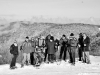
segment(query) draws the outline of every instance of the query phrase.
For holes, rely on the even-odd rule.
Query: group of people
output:
[[[80,61],[82,61],[84,63],[90,64],[89,52],[90,48],[89,46],[90,44],[90,39],[85,33],[81,33],[79,34],[79,38],[77,39],[72,32],[69,37],[65,37],[67,36],[63,34],[61,38],[62,39],[55,39],[54,36],[50,35],[50,34],[45,37],[41,36],[37,38],[32,37],[30,40],[28,36],[25,38],[25,40],[20,47],[20,49],[22,56],[21,67],[24,67],[25,63],[26,65],[30,65],[30,64],[34,66],[35,67],[39,66],[43,63],[48,63],[48,64],[50,63],[59,62],[63,60],[66,62],[67,62],[67,54],[69,54],[69,63],[72,63],[70,64],[75,65],[75,58],[76,50],[78,49],[79,62]],[[17,41],[15,39],[15,41],[10,47],[10,52],[12,55],[12,60],[10,65],[10,69],[14,69],[17,68],[16,65],[16,60],[19,54]]]

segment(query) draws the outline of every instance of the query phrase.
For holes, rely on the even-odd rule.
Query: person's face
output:
[[[17,44],[17,41],[14,41],[14,44]]]
[[[34,41],[34,38],[31,38],[32,41]]]
[[[48,38],[49,40],[51,36],[48,36]]]
[[[38,38],[36,38],[36,40],[37,42]]]
[[[85,39],[86,38],[86,34],[83,34],[83,38]]]
[[[65,37],[62,37],[62,39],[65,39]]]
[[[26,38],[27,43],[28,41],[28,39]]]
[[[54,40],[50,39],[50,43],[51,42]]]

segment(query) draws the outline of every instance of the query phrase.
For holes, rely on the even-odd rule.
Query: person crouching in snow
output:
[[[16,65],[16,60],[18,56],[19,52],[18,51],[18,45],[16,39],[14,42],[10,47],[10,52],[12,55],[12,60],[10,65],[10,69],[14,69],[17,68]]]
[[[50,40],[47,44],[48,52],[47,51],[48,55],[48,61],[52,63],[54,62],[54,58],[55,50],[55,44],[53,36],[51,36]]]

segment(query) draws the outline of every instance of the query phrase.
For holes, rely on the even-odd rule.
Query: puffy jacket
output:
[[[22,46],[23,52],[24,53],[30,53],[32,48],[31,42],[30,41],[26,42],[28,41],[25,41]]]
[[[87,38],[83,40],[84,44],[86,44],[86,46],[84,46],[84,51],[89,51],[90,39],[89,37],[85,37]]]
[[[62,39],[61,37],[60,41],[60,45],[63,46],[67,46],[68,42],[68,40],[66,39]]]
[[[10,53],[16,55],[20,54],[18,52],[18,46],[15,46],[13,43],[10,47]]]
[[[78,43],[77,39],[74,37],[69,37],[69,41],[68,42],[71,48],[72,47],[76,47]]]

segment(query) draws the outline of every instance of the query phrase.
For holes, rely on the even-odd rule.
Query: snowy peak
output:
[[[98,21],[93,17],[91,17],[85,22],[88,24],[90,24],[99,25]]]
[[[35,22],[42,22],[46,23],[44,22],[49,23],[60,23],[64,24],[71,23],[80,23],[89,24],[100,25],[100,19],[92,17],[88,18],[74,18],[60,17],[56,17],[54,18],[50,17],[46,16],[48,17],[40,16],[0,16],[0,25],[3,24],[4,24],[15,21],[30,21],[31,24]]]

